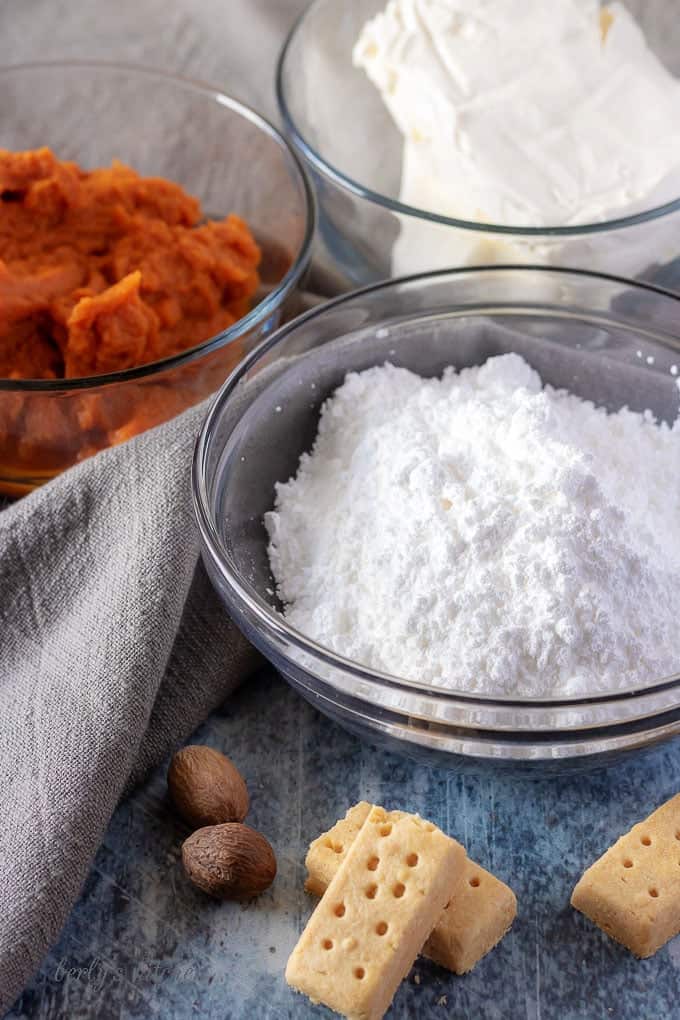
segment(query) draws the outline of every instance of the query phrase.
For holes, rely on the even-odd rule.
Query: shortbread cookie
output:
[[[381,1020],[402,979],[406,976],[421,947],[459,885],[466,851],[433,825],[416,816],[392,813],[373,807],[296,945],[286,967],[286,979],[292,987],[353,1020]]]
[[[651,814],[646,821],[637,824],[608,850],[585,872],[573,891],[571,904],[595,923],[608,935],[625,946],[638,957],[649,957],[680,930],[680,793]]]
[[[509,887],[479,865],[466,858],[463,867],[463,880],[450,904],[443,914],[422,950],[423,954],[443,966],[458,974],[466,973],[501,940],[512,924],[517,912],[517,899]],[[306,859],[307,874],[306,889],[316,895],[323,895],[360,830],[371,809],[369,803],[361,802],[350,809],[342,820],[311,843]]]
[[[347,811],[344,819],[340,819],[330,830],[322,834],[310,844],[305,863],[308,872],[305,887],[312,894],[322,896],[330,884],[371,810],[372,805],[362,800]]]
[[[466,858],[463,868],[463,881],[424,946],[422,954],[459,975],[467,973],[502,939],[512,925],[517,913],[517,900],[512,890],[492,874],[471,860]]]

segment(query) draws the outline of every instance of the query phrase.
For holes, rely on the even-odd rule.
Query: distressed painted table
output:
[[[306,705],[271,672],[266,670],[216,713],[195,737],[232,755],[245,772],[252,794],[251,822],[269,835],[279,858],[279,876],[271,890],[249,907],[213,903],[186,884],[179,861],[179,847],[187,832],[168,809],[163,769],[117,810],[76,909],[60,940],[11,1013],[12,1020],[131,1020],[135,1018],[249,1020],[329,1016],[287,990],[282,978],[285,960],[312,906],[302,890],[305,845],[360,797],[421,812],[464,842],[471,856],[512,884],[519,897],[519,917],[509,937],[468,976],[460,979],[420,960],[397,995],[391,1018],[510,1020],[680,1017],[680,938],[646,962],[637,962],[567,906],[571,889],[580,872],[633,822],[680,788],[680,747],[664,749],[606,774],[529,783],[503,777],[474,779],[413,764],[359,743]],[[272,67],[282,34],[305,0],[248,0],[246,18],[238,16],[239,0],[141,0],[114,4],[97,0],[6,0],[0,7],[0,63],[63,57],[92,57],[142,62],[211,80],[273,115]],[[678,25],[675,0],[668,5],[669,30]]]

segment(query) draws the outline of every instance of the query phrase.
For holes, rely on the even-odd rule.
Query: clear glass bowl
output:
[[[319,261],[338,288],[367,284],[387,277],[448,267],[509,263],[561,265],[615,273],[680,289],[680,195],[664,195],[658,206],[619,220],[575,227],[523,229],[456,220],[407,206],[399,202],[402,138],[375,87],[363,71],[353,67],[351,53],[364,23],[386,5],[386,0],[315,0],[295,25],[281,53],[277,74],[278,100],[285,128],[313,176],[319,200]],[[650,46],[673,72],[680,75],[680,21],[666,0],[629,0],[628,5],[642,26]]]
[[[261,294],[249,314],[225,332],[179,355],[135,369],[91,378],[37,381],[0,379],[0,492],[18,496],[89,455],[166,420],[215,391],[241,357],[280,323],[308,267],[315,219],[313,196],[305,173],[289,145],[269,123],[248,108],[212,88],[151,70],[98,63],[53,63],[0,69],[0,146],[14,151],[49,145],[60,158],[76,160],[85,168],[107,165],[116,157],[145,175],[160,175],[177,182],[201,201],[207,216],[220,217],[235,211],[247,221],[263,250]]]
[[[346,373],[389,361],[426,375],[438,375],[449,363],[463,368],[512,349],[522,354],[551,385],[567,388],[614,411],[625,404],[635,410],[652,409],[661,420],[674,421],[678,413],[678,389],[670,367],[680,363],[680,296],[613,277],[575,271],[528,267],[491,267],[430,274],[382,284],[337,299],[280,329],[243,360],[220,391],[198,438],[193,471],[194,498],[206,567],[227,609],[250,640],[308,701],[349,729],[397,750],[453,764],[491,765],[541,772],[590,767],[680,733],[680,677],[653,677],[641,688],[584,699],[537,701],[482,697],[377,673],[317,645],[287,624],[274,597],[262,515],[273,506],[275,482],[295,474],[300,455],[313,445],[321,403],[342,381]]]

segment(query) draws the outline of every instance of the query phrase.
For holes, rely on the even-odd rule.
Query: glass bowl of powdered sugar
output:
[[[223,387],[202,429],[194,462],[194,492],[206,566],[225,605],[244,632],[301,694],[344,726],[381,744],[443,761],[549,771],[601,764],[680,733],[680,648],[676,639],[680,607],[680,295],[610,276],[542,267],[490,267],[431,273],[376,285],[317,308],[280,330],[245,359]]]
[[[321,255],[340,285],[363,285],[391,276],[457,266],[512,263],[576,266],[645,279],[680,291],[680,21],[676,4],[661,0],[628,0],[603,4],[598,0],[486,0],[315,0],[297,23],[281,55],[278,73],[279,106],[287,131],[314,178],[319,199]]]

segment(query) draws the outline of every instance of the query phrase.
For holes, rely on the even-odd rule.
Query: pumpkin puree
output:
[[[125,370],[174,355],[217,335],[248,312],[259,284],[260,251],[246,223],[235,214],[218,221],[205,221],[199,202],[165,178],[145,178],[117,160],[109,167],[86,171],[73,162],[60,162],[48,148],[15,153],[0,149],[0,379],[69,379]],[[117,443],[169,418],[214,391],[244,352],[237,341],[198,360],[139,380],[66,393],[0,392],[0,477],[48,476],[104,447]]]
[[[161,359],[203,342],[233,324],[247,312],[258,285],[260,252],[246,224],[236,216],[203,223],[200,204],[177,185],[162,178],[144,178],[120,162],[88,172],[69,162],[60,162],[48,148],[17,154],[0,149],[0,378],[70,378],[119,371]]]

